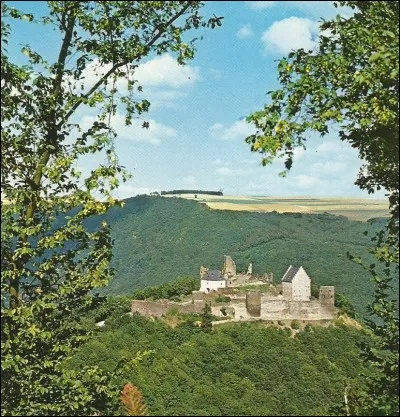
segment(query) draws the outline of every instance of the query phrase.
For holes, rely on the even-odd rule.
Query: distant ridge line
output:
[[[223,194],[222,190],[217,191],[197,190],[172,190],[170,191],[161,191],[160,195],[180,194],[196,194],[217,195],[222,196]]]

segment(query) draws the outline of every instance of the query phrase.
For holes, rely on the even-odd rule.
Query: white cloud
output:
[[[286,54],[295,49],[303,48],[306,50],[313,49],[315,45],[315,40],[318,30],[318,25],[314,22],[308,19],[295,17],[291,17],[275,22],[263,33],[261,39],[266,49],[266,50],[276,52],[282,54]]]
[[[301,174],[293,177],[293,180],[296,186],[303,189],[311,189],[309,188],[315,189],[318,187],[323,187],[325,183],[325,182],[316,177],[315,177],[308,175]]]
[[[273,7],[275,5],[276,1],[246,1],[250,8],[254,10],[262,10]]]
[[[216,170],[220,175],[231,177],[236,176],[242,176],[246,174],[246,171],[242,169],[231,169],[227,167],[221,167]]]
[[[123,199],[135,196],[135,195],[144,194],[149,194],[153,191],[155,191],[155,190],[148,187],[138,187],[130,184],[124,183],[123,185],[122,183],[114,193],[116,198]]]
[[[183,107],[179,104],[179,100],[187,96],[187,93],[179,90],[165,89],[156,88],[149,88],[141,95],[145,98],[150,101],[151,105],[151,109],[160,108],[167,108],[180,109]]]
[[[154,58],[143,64],[139,65],[135,72],[135,77],[143,87],[152,86],[162,86],[174,88],[178,88],[190,85],[200,80],[200,72],[199,68],[188,65],[179,65],[176,60],[170,54],[166,53],[158,57]]]
[[[241,27],[236,34],[236,36],[240,39],[249,38],[255,35],[252,28],[250,24],[247,24],[242,26]]]
[[[322,163],[323,162],[314,163],[311,167],[311,169],[316,171],[317,172],[327,174],[335,174],[341,172],[343,172],[346,168],[346,164],[345,164],[341,162],[328,162],[330,161]]]
[[[316,152],[330,152],[339,150],[341,143],[339,142],[334,142],[330,141],[332,142],[325,142],[321,144],[316,147]]]
[[[333,1],[289,1],[288,4],[289,5],[304,13],[306,15],[316,19],[324,18],[325,19],[329,19],[335,17],[339,13],[345,17],[349,17],[353,15],[354,11],[349,7],[344,7],[340,6],[337,8],[334,7]]]
[[[218,159],[217,159],[212,162],[214,166],[215,165],[220,165],[224,162],[222,160]]]
[[[244,140],[248,136],[254,133],[255,129],[253,125],[249,124],[244,120],[240,120],[235,122],[230,126],[226,126],[220,123],[215,124],[210,128],[212,136],[220,140],[236,140],[240,139]]]
[[[186,176],[183,180],[184,183],[188,185],[193,185],[197,183],[197,181],[195,177],[191,175],[190,176]]]
[[[322,18],[326,19],[330,19],[334,17],[339,13],[346,18],[351,17],[355,12],[349,7],[345,7],[339,6],[336,8],[333,1],[286,1],[284,2],[280,2],[285,9],[285,11],[292,10],[296,10],[302,12],[304,15],[313,19],[318,19]],[[268,9],[278,5],[278,1],[246,1],[247,5],[252,9],[258,11]]]
[[[296,162],[297,161],[303,157],[305,155],[306,151],[305,149],[301,147],[298,147],[293,150],[293,158]]]
[[[110,123],[119,138],[139,142],[143,142],[158,145],[164,139],[178,136],[176,130],[170,127],[151,119],[149,121],[149,128],[142,128],[143,121],[139,120],[133,120],[131,125],[126,125],[124,116],[118,113],[111,117]],[[94,116],[84,116],[79,123],[81,128],[85,130],[89,128],[97,118]]]
[[[137,81],[144,89],[143,93],[137,95],[138,99],[147,99],[151,102],[152,108],[166,107],[167,108],[174,108],[178,107],[176,102],[187,95],[185,91],[183,91],[201,79],[199,68],[188,65],[179,65],[176,60],[170,54],[166,53],[139,65],[134,71],[129,73],[129,78]],[[111,64],[104,65],[100,65],[98,60],[96,59],[87,66],[83,72],[81,81],[75,81],[71,79],[71,83],[78,86],[83,85],[83,92],[87,92],[111,67]],[[128,84],[127,77],[117,80],[116,87],[121,94],[128,94]]]

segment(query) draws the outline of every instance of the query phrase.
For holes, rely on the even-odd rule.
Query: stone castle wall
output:
[[[260,317],[261,313],[261,292],[257,291],[253,291],[255,292],[247,292],[246,295],[246,309],[249,315],[253,317]]]
[[[134,313],[136,312],[144,316],[150,317],[151,316],[156,317],[160,317],[167,314],[171,309],[175,309],[181,313],[200,313],[203,311],[205,304],[205,300],[196,300],[191,302],[183,303],[178,303],[169,301],[161,300],[156,301],[146,300],[133,300],[131,304],[131,312]]]
[[[334,315],[334,287],[330,286],[320,287],[320,296],[318,300],[313,299],[309,301],[294,301],[283,296],[283,294],[271,293],[262,293],[259,291],[250,291],[243,295],[235,294],[233,288],[224,288],[218,291],[218,293],[228,295],[232,298],[230,302],[219,305],[212,306],[212,313],[216,316],[223,316],[221,309],[223,306],[235,320],[245,320],[253,318],[260,318],[265,320],[294,319],[304,320],[307,319],[315,320],[326,319],[332,319]],[[160,317],[167,314],[172,308],[181,313],[202,313],[206,302],[210,302],[215,300],[215,294],[192,291],[192,301],[181,303],[164,300],[153,301],[149,300],[133,300],[131,306],[131,313],[137,312],[145,316]]]
[[[248,292],[246,296],[232,298],[230,302],[222,305],[212,306],[212,313],[216,316],[224,316],[220,310],[223,306],[230,312],[234,311],[233,316],[237,319],[249,319],[252,317],[258,317],[265,320],[292,319],[311,319],[315,320],[322,319],[332,319],[334,314],[334,309],[329,305],[321,304],[319,300],[312,300],[307,302],[301,301],[292,301],[286,300],[281,296],[274,297],[265,295],[258,292]],[[148,300],[133,300],[131,306],[131,313],[137,312],[144,316],[160,317],[167,314],[171,309],[175,309],[181,313],[193,313],[202,314],[206,300],[203,298],[184,303],[178,303],[165,300],[154,301]]]

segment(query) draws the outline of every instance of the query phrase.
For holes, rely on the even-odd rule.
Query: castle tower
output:
[[[236,265],[232,258],[229,256],[224,255],[224,265],[222,273],[225,277],[226,275],[230,276],[234,276],[237,274],[236,269]]]
[[[201,266],[200,269],[200,279],[202,279],[208,272],[208,268]]]
[[[320,288],[319,295],[319,299],[321,306],[329,310],[333,310],[334,308],[334,286],[321,286]]]
[[[247,271],[247,275],[252,275],[253,271],[253,270],[252,266],[253,267],[252,263],[249,263],[248,269]]]

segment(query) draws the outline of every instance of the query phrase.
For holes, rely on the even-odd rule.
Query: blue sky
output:
[[[315,135],[311,137],[306,151],[297,150],[293,167],[286,179],[278,176],[283,169],[283,161],[277,161],[266,167],[260,166],[260,156],[251,152],[244,139],[252,130],[242,117],[262,108],[267,99],[266,92],[277,88],[277,60],[294,48],[301,47],[312,48],[318,34],[318,20],[335,16],[338,12],[330,1],[256,1],[214,1],[205,3],[204,16],[224,16],[222,27],[212,30],[202,30],[203,40],[198,41],[196,58],[183,67],[177,65],[173,55],[167,54],[143,61],[135,74],[144,87],[144,95],[152,104],[150,112],[143,117],[151,122],[149,130],[141,129],[141,120],[128,127],[124,126],[122,112],[112,120],[118,135],[116,143],[120,161],[133,174],[133,178],[116,192],[119,199],[153,191],[187,188],[221,190],[227,195],[312,196],[334,196],[369,197],[367,193],[359,190],[354,184],[361,162],[355,150],[338,139],[334,132],[322,139]],[[51,58],[57,41],[54,32],[32,29],[26,24],[20,26],[13,39],[13,47],[20,49],[27,38],[38,51]],[[19,9],[43,14],[45,2],[18,2]],[[75,120],[84,125],[94,120],[94,112],[81,111]],[[93,158],[77,163],[84,173],[103,160]],[[370,197],[384,197],[384,193],[380,192]],[[200,35],[193,31],[193,37]]]

